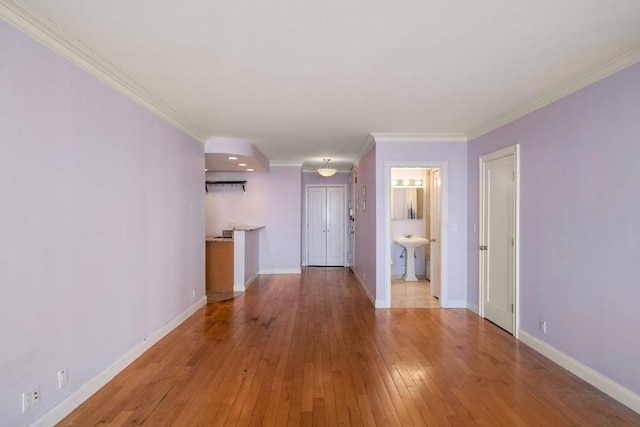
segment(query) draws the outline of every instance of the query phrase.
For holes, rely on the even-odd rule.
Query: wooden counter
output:
[[[206,292],[232,292],[234,287],[234,244],[232,239],[215,239],[206,241]]]

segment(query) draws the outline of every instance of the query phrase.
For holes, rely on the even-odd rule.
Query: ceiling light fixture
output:
[[[255,171],[254,170],[253,168],[247,168],[246,171],[251,172]]]
[[[330,163],[331,159],[323,159],[323,163],[321,167],[317,169],[317,171],[321,176],[328,177],[333,176],[337,171],[336,169],[332,168],[329,165],[329,161]]]
[[[229,155],[228,160],[236,160],[239,158],[235,156],[230,156]]]
[[[248,165],[245,163],[239,163],[238,166],[242,167],[246,167]]]

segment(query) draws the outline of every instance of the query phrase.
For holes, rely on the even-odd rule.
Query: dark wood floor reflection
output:
[[[68,417],[60,425],[239,426],[338,426],[342,425],[383,426],[461,426],[568,425],[589,426],[640,425],[640,416],[551,362],[490,323],[463,309],[399,309],[374,310],[348,268],[307,268],[302,275],[263,276],[241,297],[207,305],[147,352]]]

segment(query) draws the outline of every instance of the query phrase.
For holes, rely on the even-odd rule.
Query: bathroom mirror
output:
[[[423,188],[392,188],[391,207],[392,205],[392,219],[423,219],[423,207],[424,203]]]

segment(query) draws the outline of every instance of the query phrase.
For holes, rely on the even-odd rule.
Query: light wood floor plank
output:
[[[497,327],[464,309],[409,309],[374,310],[348,268],[306,268],[301,275],[261,276],[249,290],[235,299],[208,304],[154,346],[59,424],[63,426],[114,426],[135,425],[168,426],[506,426],[614,426],[640,426],[640,415],[621,405],[521,343]]]

